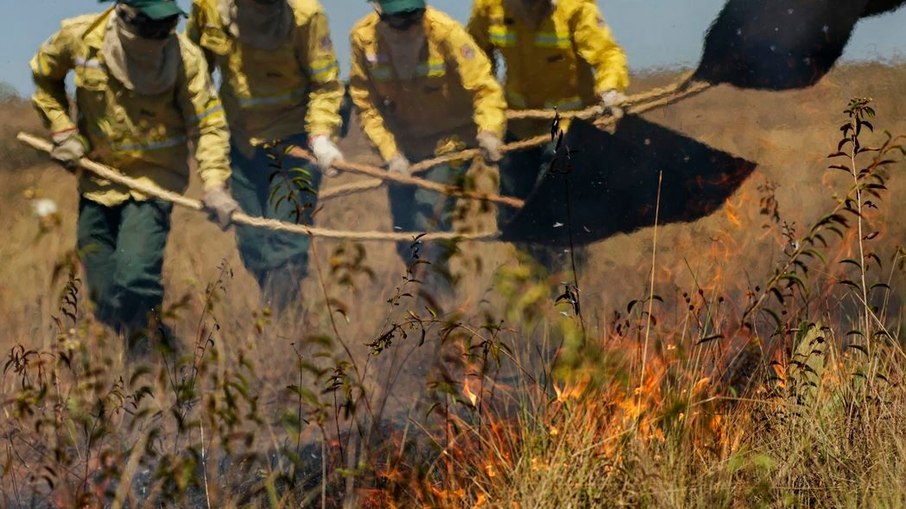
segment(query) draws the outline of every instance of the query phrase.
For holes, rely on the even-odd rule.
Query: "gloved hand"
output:
[[[344,159],[343,155],[335,143],[326,135],[319,135],[314,137],[310,140],[309,144],[317,160],[317,164],[326,177],[332,177],[338,175],[338,170],[332,167],[333,163]]]
[[[238,204],[226,190],[223,186],[209,188],[205,193],[203,199],[204,206],[209,215],[209,219],[219,225],[225,231],[231,223],[231,215],[240,208]]]
[[[503,148],[503,141],[496,135],[487,131],[480,131],[476,137],[482,156],[486,162],[493,163],[497,163],[501,161],[503,157],[502,146]]]
[[[398,153],[388,161],[388,171],[391,173],[395,173],[404,176],[411,176],[410,163],[404,155]]]
[[[622,118],[625,114],[623,106],[627,99],[626,95],[616,90],[612,89],[605,92],[601,95],[601,101],[602,113],[608,114],[618,120]]]
[[[69,171],[73,172],[78,168],[78,164],[81,158],[85,156],[86,150],[86,143],[83,137],[79,133],[77,129],[73,129],[52,134],[53,147],[50,153],[51,158],[60,164]]]

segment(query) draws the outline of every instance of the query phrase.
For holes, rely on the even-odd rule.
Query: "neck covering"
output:
[[[556,5],[555,0],[508,0],[515,14],[523,20],[529,26],[536,29],[550,12]]]
[[[180,57],[179,43],[175,35],[159,40],[142,38],[132,33],[114,10],[104,36],[101,51],[106,65],[111,74],[127,88],[140,95],[156,95],[172,89],[177,79]]]
[[[229,34],[250,47],[262,50],[275,50],[288,40],[295,25],[295,16],[288,0],[282,0],[272,4],[261,4],[253,0],[217,0],[218,10],[223,24]]]
[[[421,54],[425,46],[426,36],[423,24],[417,24],[404,31],[394,29],[383,23],[378,23],[377,31],[383,42],[387,44],[390,59],[398,77],[404,80],[410,80],[414,78],[418,66],[421,62]]]

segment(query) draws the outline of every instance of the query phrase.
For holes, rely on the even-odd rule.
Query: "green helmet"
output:
[[[101,2],[115,1],[132,7],[139,11],[151,19],[156,20],[167,18],[177,15],[181,15],[185,16],[186,14],[178,5],[175,0],[98,0]]]
[[[394,15],[406,12],[414,11],[427,8],[425,0],[375,0],[380,6],[383,13],[387,15]]]

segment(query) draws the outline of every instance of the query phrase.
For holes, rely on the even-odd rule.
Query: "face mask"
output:
[[[272,51],[287,43],[295,27],[295,18],[292,8],[287,0],[216,0],[217,8],[225,28],[228,33],[250,47],[261,50]]]
[[[408,11],[394,15],[380,14],[380,19],[390,27],[396,30],[405,31],[422,21],[425,11],[424,9],[417,9],[419,10]]]
[[[157,20],[151,18],[139,11],[132,9],[121,9],[118,13],[118,15],[128,30],[132,33],[141,38],[159,40],[165,39],[171,35],[175,30],[179,20],[179,16],[177,15]]]
[[[103,41],[102,50],[106,65],[112,76],[126,88],[142,95],[156,95],[172,89],[177,79],[180,59],[180,45],[174,34],[175,20],[165,23],[154,23],[148,24],[141,21],[137,23],[133,12],[121,5],[112,17]]]

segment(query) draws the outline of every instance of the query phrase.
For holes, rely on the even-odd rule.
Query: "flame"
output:
[[[571,399],[578,399],[586,389],[589,383],[587,379],[585,379],[576,383],[566,383],[561,387],[556,381],[553,385],[557,403],[564,403]]]
[[[467,378],[463,383],[463,393],[466,397],[470,403],[472,407],[476,407],[479,399],[477,394],[471,390],[469,381]]]
[[[442,489],[435,486],[429,486],[429,489],[433,495],[442,501],[453,500],[461,500],[465,498],[466,494],[465,490],[463,488],[449,489]]]
[[[693,394],[697,394],[701,392],[710,382],[711,378],[706,376],[700,379],[694,386],[692,392]]]
[[[727,219],[735,226],[739,228],[743,225],[740,219],[739,214],[736,210],[731,200],[727,200],[724,208]]]
[[[716,414],[711,417],[709,424],[709,427],[712,432],[716,434],[721,435],[723,431],[722,421],[722,417],[720,414]]]

